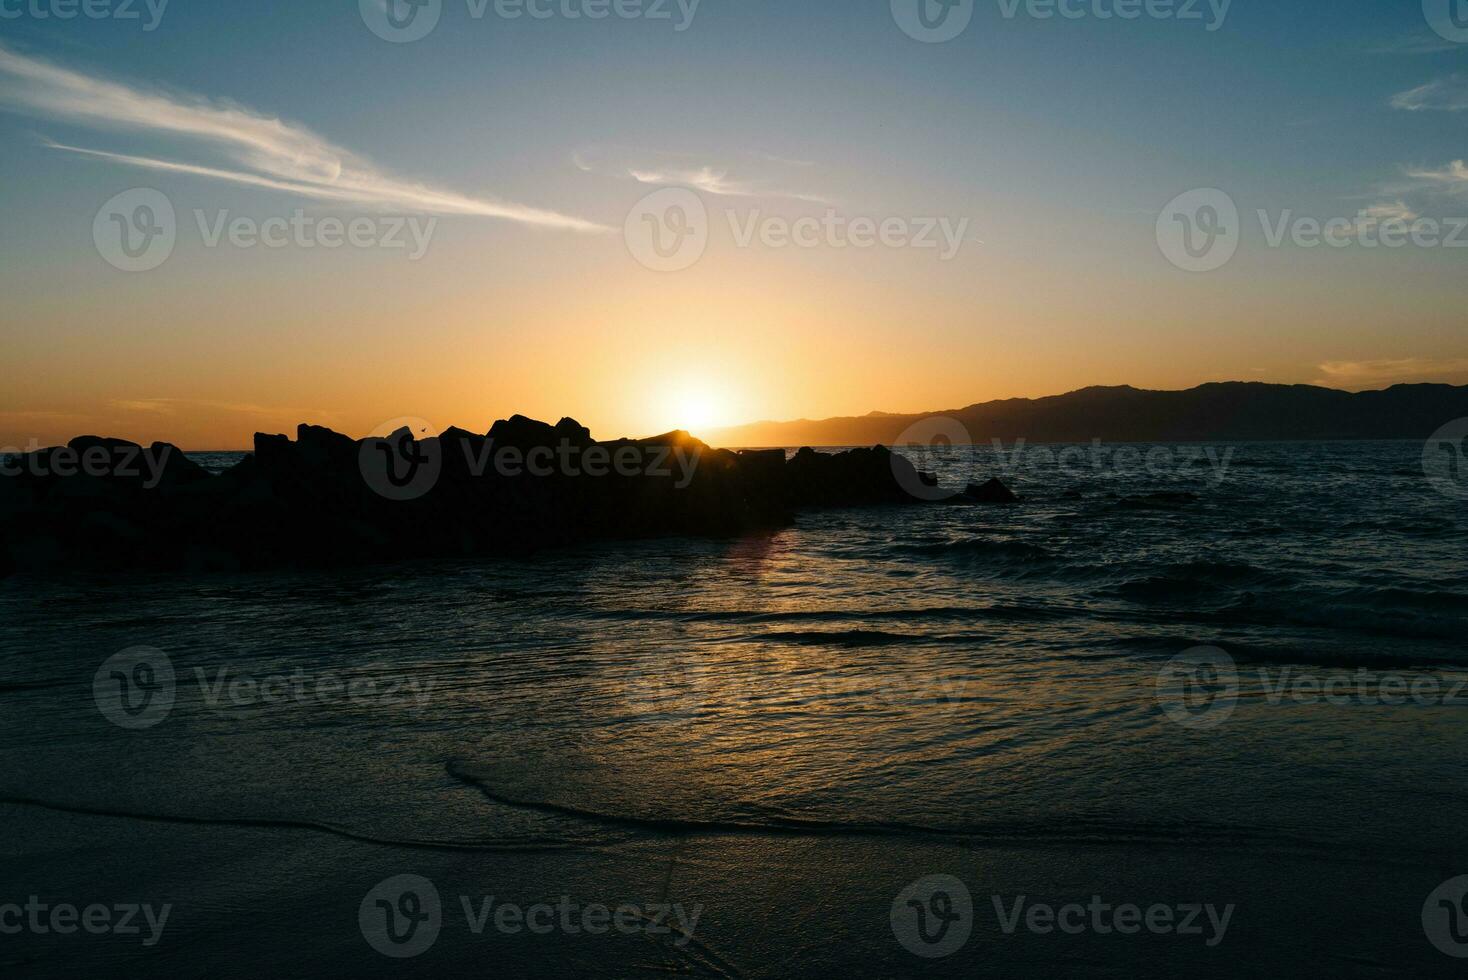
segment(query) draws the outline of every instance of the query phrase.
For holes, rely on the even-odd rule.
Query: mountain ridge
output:
[[[706,437],[711,444],[729,447],[890,445],[899,442],[908,428],[923,420],[944,417],[957,420],[972,441],[1088,442],[1094,439],[1116,442],[1253,441],[1384,439],[1424,439],[1448,422],[1468,416],[1468,385],[1405,383],[1378,390],[1352,392],[1306,384],[1277,384],[1253,381],[1210,382],[1184,390],[1150,390],[1127,385],[1094,385],[1055,395],[991,400],[957,408],[920,413],[874,413],[814,420],[763,421],[711,431]]]

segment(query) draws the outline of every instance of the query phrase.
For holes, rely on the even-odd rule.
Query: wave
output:
[[[1247,563],[1203,560],[1161,566],[1155,573],[1123,582],[1109,593],[1129,601],[1146,602],[1166,602],[1198,599],[1210,593],[1233,591],[1249,587],[1279,587],[1288,582],[1288,577]]]
[[[1359,587],[1335,592],[1330,598],[1339,602],[1385,610],[1399,608],[1425,612],[1453,611],[1460,614],[1458,619],[1468,615],[1468,594],[1456,591],[1435,589],[1424,590],[1395,586]]]
[[[1373,637],[1381,641],[1435,641],[1415,656],[1382,657],[1399,663],[1404,659],[1422,663],[1461,663],[1466,659],[1460,644],[1468,628],[1468,598],[1450,592],[1422,592],[1398,588],[1360,588],[1333,592],[1311,589],[1295,589],[1282,592],[1250,593],[1206,616],[1227,627],[1255,627],[1276,631],[1303,628],[1327,631],[1335,644],[1360,644]],[[1370,655],[1351,653],[1352,658]]]
[[[1429,670],[1439,667],[1457,671],[1463,666],[1448,656],[1421,656],[1421,648],[1415,645],[1397,653],[1382,644],[1347,646],[1332,638],[1315,645],[1303,642],[1298,635],[1275,640],[1278,630],[1272,627],[1248,640],[1237,639],[1241,622],[1233,612],[1200,617],[1200,632],[1192,635],[1171,635],[1131,634],[1090,641],[1076,645],[1088,651],[1086,657],[1096,656],[1091,650],[1115,651],[1116,656],[1165,661],[1195,647],[1206,646],[1221,649],[1235,660],[1240,668],[1250,664],[1275,666],[1294,665],[1317,667],[1362,668],[1386,670]],[[1229,639],[1218,639],[1226,631],[1230,631]]]
[[[24,796],[0,795],[0,805],[34,808],[61,813],[176,825],[303,831],[327,834],[356,842],[404,849],[465,852],[498,851],[532,852],[565,850],[575,845],[553,838],[498,838],[492,841],[451,841],[385,837],[354,830],[343,825],[324,821],[287,818],[211,817],[138,811],[117,808],[62,803]]]
[[[978,538],[946,540],[928,542],[910,542],[891,545],[884,549],[887,553],[927,556],[990,558],[1026,562],[1052,560],[1056,558],[1055,554],[1043,546],[1027,542]]]
[[[743,609],[690,611],[682,610],[631,608],[586,610],[578,613],[589,618],[623,621],[664,621],[731,625],[776,623],[827,622],[928,622],[943,621],[965,623],[988,621],[1015,622],[1043,622],[1069,618],[1075,614],[1073,610],[1034,604],[994,603],[980,606],[918,606],[887,609],[843,609],[751,610]]]
[[[1281,844],[1292,850],[1339,854],[1340,841],[1325,842],[1316,835],[1286,827],[1188,820],[1143,822],[1077,815],[1051,821],[993,821],[941,826],[886,820],[843,820],[770,814],[757,818],[699,818],[671,815],[614,813],[570,803],[517,797],[498,787],[472,765],[456,760],[447,763],[448,776],[479,791],[490,802],[515,810],[588,823],[605,828],[640,834],[674,837],[720,835],[833,838],[866,837],[912,839],[962,840],[971,844],[1009,845],[1016,842],[1070,844],[1244,847]]]
[[[60,690],[74,687],[75,683],[74,679],[42,679],[33,681],[0,681],[0,694],[13,693],[36,690]]]
[[[952,642],[956,638],[930,635],[896,633],[879,630],[852,629],[831,631],[771,631],[758,633],[739,638],[745,641],[763,643],[785,643],[814,646],[834,646],[846,648],[899,645],[917,643]]]
[[[1420,536],[1438,535],[1457,531],[1457,525],[1454,521],[1444,518],[1417,517],[1409,519],[1405,518],[1392,520],[1386,519],[1352,521],[1337,525],[1340,531],[1355,532],[1380,532]]]

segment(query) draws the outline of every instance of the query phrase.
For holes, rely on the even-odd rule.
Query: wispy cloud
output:
[[[1430,211],[1437,205],[1445,202],[1461,205],[1468,196],[1468,168],[1461,159],[1440,167],[1402,166],[1399,177],[1379,184],[1369,195],[1380,202],[1360,212],[1357,219],[1358,227],[1365,223],[1393,220],[1416,221],[1424,209]],[[1393,109],[1410,112],[1468,112],[1468,75],[1453,74],[1397,94],[1390,99]]]
[[[42,410],[0,410],[0,420],[7,421],[50,421],[76,419],[84,417],[75,413]]]
[[[1462,49],[1460,44],[1432,34],[1415,34],[1402,37],[1390,42],[1374,46],[1368,49],[1369,53],[1389,55],[1422,55],[1443,53]]]
[[[1403,222],[1410,223],[1417,220],[1421,215],[1400,199],[1395,201],[1381,202],[1360,210],[1356,216],[1355,223],[1358,231],[1388,222]]]
[[[1406,173],[1411,178],[1451,187],[1455,186],[1468,187],[1468,164],[1463,160],[1456,160],[1440,168],[1433,169],[1409,168]]]
[[[191,412],[201,410],[220,413],[277,418],[282,417],[304,417],[300,410],[285,408],[275,408],[253,404],[206,400],[159,397],[155,398],[125,399],[112,400],[108,404],[112,410],[147,414],[172,415],[183,409]]]
[[[1468,110],[1468,76],[1455,74],[1395,95],[1390,102],[1393,108],[1412,112],[1435,111],[1459,112]]]
[[[1352,361],[1333,361],[1320,364],[1317,369],[1323,374],[1314,383],[1325,386],[1354,390],[1367,389],[1399,383],[1429,382],[1450,383],[1468,382],[1468,358],[1442,359],[1420,358],[1405,358]]]
[[[110,407],[122,411],[161,414],[171,414],[174,409],[173,399],[139,399],[137,400],[114,400],[109,403]]]
[[[536,226],[586,232],[607,231],[607,227],[580,218],[484,196],[472,196],[389,175],[364,158],[330,142],[308,129],[226,101],[147,91],[54,65],[0,46],[0,103],[43,117],[108,130],[150,134],[182,140],[222,158],[224,166],[157,156],[131,155],[49,142],[49,147],[138,168],[186,174],[281,191],[320,201],[438,214],[498,218]]]
[[[817,164],[813,161],[791,158],[769,153],[757,151],[754,155],[760,158],[775,163],[800,168],[814,167]]]
[[[810,162],[780,158],[766,153],[753,154],[750,159],[734,164],[715,164],[688,154],[646,151],[613,146],[591,146],[573,153],[573,163],[584,172],[632,180],[651,185],[678,185],[691,187],[716,196],[749,197],[775,197],[821,204],[831,203],[828,198],[794,186],[797,182],[788,171],[805,170],[815,165]]]
[[[1397,177],[1380,183],[1364,195],[1375,202],[1358,213],[1357,221],[1358,227],[1366,223],[1396,220],[1412,223],[1425,213],[1456,218],[1463,216],[1462,208],[1468,204],[1468,162],[1455,160],[1439,167],[1417,165],[1401,167]]]
[[[1398,200],[1394,202],[1380,203],[1361,210],[1358,214],[1358,220],[1364,221],[1414,220],[1420,216],[1402,201]]]
[[[1406,197],[1410,200],[1420,200],[1429,204],[1437,202],[1459,209],[1468,201],[1468,164],[1463,160],[1454,160],[1440,167],[1410,166],[1402,168],[1402,178],[1380,188],[1379,193],[1384,196]]]
[[[715,195],[730,196],[754,196],[754,187],[730,179],[727,171],[706,166],[695,170],[671,168],[661,169],[629,169],[628,175],[641,183],[654,184],[685,184]]]

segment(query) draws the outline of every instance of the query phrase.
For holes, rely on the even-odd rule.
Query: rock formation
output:
[[[712,449],[683,431],[643,440],[595,441],[588,430],[569,418],[552,425],[515,415],[480,435],[453,427],[435,437],[402,429],[386,437],[357,440],[318,426],[300,425],[295,437],[257,433],[253,452],[222,474],[207,473],[174,446],[82,437],[62,447],[0,459],[0,574],[20,569],[139,568],[218,570],[344,564],[438,556],[511,555],[589,540],[675,535],[726,536],[788,525],[800,508],[918,503],[908,489],[923,480],[905,459],[882,447],[826,455],[804,448],[788,461],[783,450],[737,452]]]

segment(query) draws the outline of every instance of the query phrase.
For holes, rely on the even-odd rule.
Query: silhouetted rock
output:
[[[75,437],[67,443],[67,448],[80,453],[99,449],[109,454],[124,450],[141,448],[138,444],[119,439],[97,437],[88,435]]]
[[[564,417],[553,427],[557,437],[567,439],[575,445],[588,446],[593,442],[590,430],[568,417]]]
[[[349,437],[320,426],[301,424],[297,430],[297,443],[300,453],[310,466],[317,467],[325,465],[338,466],[354,460],[357,452],[357,443]]]
[[[985,504],[1006,504],[1019,502],[1019,498],[997,477],[991,479],[982,485],[970,484],[965,491],[965,495],[968,499]]]
[[[262,474],[285,476],[294,460],[294,448],[288,436],[281,434],[272,435],[256,432],[253,437],[254,457]]]
[[[201,571],[368,562],[434,556],[516,554],[589,540],[674,535],[724,536],[789,525],[799,507],[914,503],[922,480],[906,459],[881,446],[828,455],[805,449],[787,462],[783,451],[717,451],[682,430],[646,439],[598,443],[572,418],[554,425],[517,415],[495,423],[486,436],[453,427],[436,436],[403,428],[385,437],[355,440],[320,426],[300,425],[294,441],[285,435],[256,433],[253,453],[219,475],[208,474],[172,446],[87,437],[24,457],[0,479],[0,571],[49,567],[175,568]]]
[[[192,500],[212,478],[173,445],[157,442],[145,447],[125,440],[81,436],[64,445],[8,458],[0,483],[0,568],[31,568],[40,566],[99,564],[122,566],[146,564],[148,553],[178,538],[180,524],[191,512],[206,510]]]
[[[554,446],[558,439],[557,429],[547,423],[516,414],[507,420],[499,420],[494,423],[488,435],[497,445],[515,447],[523,449],[539,446]]]
[[[161,482],[167,485],[180,486],[204,482],[210,478],[208,472],[187,457],[183,450],[171,444],[156,441],[148,448],[154,459],[161,460]]]
[[[809,447],[801,448],[786,466],[786,477],[794,505],[798,507],[910,503],[918,499],[912,490],[920,484],[917,471],[905,457],[895,455],[886,447],[878,446],[870,449],[856,449],[841,453],[820,453]]]

